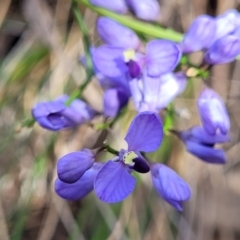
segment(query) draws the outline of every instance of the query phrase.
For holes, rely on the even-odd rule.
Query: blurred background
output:
[[[240,144],[239,139],[240,117],[240,63],[236,62],[226,65],[214,67],[207,83],[219,93],[226,103],[231,119],[231,142],[225,146],[229,162],[224,166],[207,165],[184,151],[184,146],[174,136],[166,136],[161,149],[150,157],[155,161],[166,162],[182,176],[192,187],[192,198],[184,206],[184,211],[181,215],[160,199],[152,187],[150,174],[137,175],[138,183],[133,194],[121,203],[109,205],[98,200],[94,193],[77,202],[68,202],[58,197],[53,190],[53,184],[56,177],[56,161],[65,154],[86,147],[91,148],[102,133],[86,125],[58,133],[52,133],[40,128],[37,124],[32,128],[21,128],[21,122],[31,117],[31,109],[37,102],[52,99],[64,93],[70,93],[84,81],[85,71],[78,61],[80,55],[84,54],[81,32],[71,14],[71,0],[0,0],[0,203],[0,240],[63,240],[67,239],[86,240],[169,240],[240,240]],[[195,16],[206,13],[215,16],[231,8],[240,9],[240,0],[160,0],[161,10],[160,24],[184,33]],[[202,87],[202,79],[193,79],[185,93],[174,101],[175,113],[174,123],[177,129],[182,130],[200,123],[196,107],[196,99]],[[109,141],[115,148],[121,148],[124,144],[123,139],[130,122],[135,113],[130,102],[127,114],[118,122],[112,130],[107,132]],[[93,80],[82,96],[95,108],[101,112],[102,91],[96,80]],[[97,45],[101,43],[94,28],[97,14],[83,7],[80,7],[90,34],[92,43]],[[199,54],[191,56],[193,62],[199,62]],[[102,154],[101,158],[106,160],[110,157]],[[95,120],[101,122],[101,118]]]

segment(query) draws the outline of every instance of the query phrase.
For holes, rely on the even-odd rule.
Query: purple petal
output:
[[[227,134],[227,133],[230,129],[230,120],[227,111],[223,102],[219,95],[214,91],[211,89],[207,88],[203,90],[198,99],[198,107],[203,126],[208,133],[214,135],[218,129],[219,128],[222,134]]]
[[[105,91],[103,102],[104,108],[104,115],[107,117],[115,117],[120,111],[128,102],[128,98],[129,98],[124,92],[118,89],[110,89]]]
[[[127,8],[126,4],[124,0],[113,0],[115,1],[109,0],[90,0],[90,3],[99,7],[105,8],[111,11],[116,12],[122,14],[126,13],[127,12]]]
[[[146,55],[146,66],[148,75],[152,76],[153,77],[157,77],[163,74],[173,71],[177,65],[181,57],[181,53],[178,47],[174,42],[167,40],[152,40],[147,44]]]
[[[93,167],[84,173],[84,175],[76,182],[72,184],[65,183],[58,179],[56,179],[55,184],[55,190],[58,195],[63,198],[69,200],[76,200],[80,199],[84,197],[93,190],[94,181],[96,176],[102,165],[101,163],[94,163]]]
[[[129,85],[133,101],[135,108],[139,111],[141,104],[141,103],[143,100],[143,95],[142,90],[140,85],[141,83],[141,81],[135,78],[136,79],[133,79],[129,81]]]
[[[78,152],[74,152],[67,154],[61,158],[59,160],[57,164],[57,170],[59,179],[64,182],[69,183],[73,183],[80,179],[85,172],[90,168],[91,168],[94,162],[94,156],[93,152],[87,149],[83,149],[83,150]]]
[[[111,19],[106,17],[100,17],[97,22],[97,30],[99,35],[103,41],[107,44],[112,45],[116,47],[119,47],[129,49],[138,49],[141,43],[138,37],[135,32]]]
[[[145,73],[143,76],[143,85],[144,101],[149,107],[148,109],[152,111],[158,111],[161,109],[165,108],[169,103],[173,101],[175,97],[184,91],[187,85],[187,79],[186,75],[181,72],[180,72],[176,74],[170,73],[162,75],[158,78],[154,78],[149,76]]]
[[[32,110],[32,114],[34,118],[44,117],[50,114],[62,112],[63,111],[65,107],[64,104],[61,103],[56,101],[51,101],[47,102],[41,102],[36,104]]]
[[[170,204],[174,206],[177,210],[182,211],[182,202],[187,200],[190,198],[191,192],[191,191],[187,183],[174,171],[170,168],[163,164],[155,164],[151,166],[151,171],[153,184],[159,195],[166,201]]]
[[[125,138],[128,144],[128,150],[131,151],[141,151],[148,152],[155,151],[161,144],[161,143],[163,136],[163,129],[162,122],[160,118],[156,113],[152,112],[143,112],[139,114],[138,114],[133,120],[128,130],[127,134]]]
[[[32,110],[32,114],[35,119],[38,123],[42,127],[52,131],[57,131],[67,127],[69,124],[68,120],[62,118],[62,112],[63,112],[65,108],[64,104],[61,103],[56,101],[52,101],[50,102],[44,102],[36,104],[34,108]]]
[[[103,166],[97,175],[97,176],[95,180],[94,187],[96,193],[100,200],[101,200],[108,203],[115,203],[124,200],[133,190],[136,184],[136,179],[130,174],[128,169],[124,164],[123,162],[114,162],[110,160]]]
[[[206,131],[203,127],[197,126],[183,132],[182,131],[180,136],[183,141],[194,141],[200,143],[202,143],[208,145],[213,145],[217,143],[223,143],[231,141],[228,135],[223,135],[219,133],[214,134],[216,135],[211,135],[208,133]]]
[[[160,6],[158,2],[159,1],[153,0],[127,0],[129,7],[134,13],[138,18],[148,21],[155,21],[159,19],[160,15]]]
[[[214,18],[207,15],[201,15],[195,19],[186,33],[182,42],[181,45],[182,48],[184,53],[189,53],[191,52],[203,50],[208,48],[211,46],[216,30],[216,23]]]
[[[214,37],[214,41],[216,41],[221,38],[233,33],[239,26],[239,12],[234,9],[230,9],[223,14],[217,17],[216,20],[216,27],[217,25],[216,32]]]
[[[226,162],[226,157],[224,151],[220,149],[215,149],[211,147],[199,144],[199,143],[194,142],[190,141],[186,141],[185,144],[188,152],[189,152],[198,158],[208,163],[219,164],[225,164]]]
[[[214,43],[206,53],[204,57],[204,61],[209,64],[222,64],[230,62],[234,60],[240,53],[240,40],[239,38],[232,35],[228,35],[220,39],[215,42]]]
[[[92,54],[93,61],[98,71],[99,71],[103,74],[108,77],[119,77],[126,73],[128,70],[127,66],[124,61],[123,56],[124,49],[122,48],[115,47],[104,45],[95,49],[93,55]]]

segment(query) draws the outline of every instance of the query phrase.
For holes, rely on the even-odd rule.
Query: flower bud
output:
[[[195,19],[184,36],[184,38],[181,44],[182,50],[185,53],[189,53],[206,49],[210,47],[214,38],[216,29],[216,23],[214,18],[207,15],[201,15]]]
[[[182,203],[190,198],[191,192],[191,191],[187,183],[174,171],[170,168],[163,164],[157,163],[159,164],[153,164],[151,167],[151,172],[153,185],[156,190],[161,197],[167,202],[178,210],[182,212]]]
[[[216,133],[218,129],[220,130],[222,134],[226,134],[229,132],[230,128],[230,120],[227,111],[223,102],[219,95],[214,91],[212,89],[206,88],[201,92],[197,102],[198,104],[198,108],[202,122],[204,128],[208,133],[212,135],[216,134]]]
[[[77,152],[73,152],[66,155],[59,159],[57,166],[57,168],[58,178],[62,181],[68,183],[73,183],[80,179],[85,172],[90,168],[91,168],[94,162],[94,155],[92,151],[88,149],[84,149],[81,151]]]
[[[140,41],[138,37],[135,32],[111,19],[106,17],[100,17],[97,22],[97,30],[99,35],[103,41],[107,44],[128,49],[138,49],[140,45]]]
[[[79,124],[82,124],[92,119],[98,113],[81,100],[77,99],[73,100],[69,107],[64,104],[68,99],[68,95],[64,95],[52,101],[37,103],[32,110],[32,114],[35,119],[42,127],[52,131],[58,131],[67,128],[73,127]]]
[[[55,186],[54,187],[57,194],[61,197],[68,200],[77,200],[83,198],[93,190],[94,181],[96,176],[100,169],[103,165],[102,163],[94,163],[92,167],[84,173],[82,177],[76,182],[71,184],[63,182],[59,179],[57,178],[55,182]]]
[[[178,133],[180,139],[185,143],[187,151],[195,156],[201,160],[208,163],[217,164],[225,164],[226,162],[226,157],[224,151],[221,149],[214,148],[215,144],[220,143],[224,143],[229,141],[229,137],[226,135],[222,135],[218,133],[214,135],[210,135],[209,133],[205,131],[205,129],[199,126],[188,129],[188,130]]]
[[[156,21],[159,19],[160,15],[160,6],[157,0],[127,0],[129,7],[134,13],[137,17],[137,18],[142,19],[148,21]]]
[[[232,35],[228,35],[228,36],[223,37],[216,41],[209,49],[206,53],[204,57],[204,62],[208,63],[209,64],[221,64],[228,63],[234,60],[240,53],[240,39],[237,37]]]

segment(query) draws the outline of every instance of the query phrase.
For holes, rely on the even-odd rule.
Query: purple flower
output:
[[[230,120],[227,111],[223,102],[219,95],[213,90],[208,88],[205,88],[201,93],[198,99],[198,107],[204,129],[210,134],[213,135],[217,132],[218,128],[220,130],[222,134],[227,134],[230,129]]]
[[[160,6],[158,2],[159,1],[153,0],[127,0],[127,2],[129,7],[134,13],[138,18],[148,21],[155,21],[159,19],[160,15]]]
[[[128,48],[133,49],[137,49],[140,47],[141,43],[138,37],[135,32],[111,19],[106,17],[100,17],[97,22],[97,30],[100,37],[106,44],[115,46],[116,47],[120,47],[128,49]]]
[[[116,88],[121,89],[127,94],[125,95],[130,95],[130,92],[128,84],[129,76],[126,74],[121,75],[117,77],[113,77],[111,78],[106,76],[99,71],[97,69],[93,63],[93,69],[96,77],[99,82],[99,83],[103,89]],[[81,56],[83,57],[80,57],[80,61],[83,66],[86,67],[86,60],[85,56]],[[93,55],[96,48],[95,47],[91,47],[91,55]]]
[[[55,186],[54,187],[57,194],[61,197],[68,200],[76,200],[80,199],[84,197],[93,190],[94,180],[99,170],[102,166],[104,164],[100,163],[94,163],[92,167],[84,173],[80,179],[74,183],[71,184],[63,182],[59,179],[57,178],[55,182]]]
[[[157,112],[166,107],[168,104],[174,100],[174,98],[185,90],[187,83],[187,78],[185,74],[181,72],[175,74],[171,73],[168,73],[156,78],[150,77],[145,72],[140,80],[136,79],[132,79],[129,83],[130,88],[134,104],[138,112],[147,111],[152,111]]]
[[[157,77],[163,74],[173,71],[179,62],[181,58],[181,54],[180,50],[176,44],[171,41],[167,40],[152,40],[147,44],[146,49],[146,67],[148,76]]]
[[[207,15],[201,15],[195,19],[184,36],[184,38],[181,44],[182,49],[184,53],[189,53],[202,50],[208,49],[211,45],[213,41],[214,35],[215,37],[216,27],[216,23],[214,18]]]
[[[122,14],[126,13],[127,11],[127,7],[125,1],[126,0],[113,0],[115,1],[111,0],[90,0],[90,3],[99,7],[105,8],[111,11],[116,12]]]
[[[158,115],[152,112],[144,112],[137,115],[134,119],[130,126],[125,139],[128,144],[128,150],[121,150],[118,157],[114,160],[110,160],[101,168],[96,177],[94,185],[94,188],[97,195],[102,201],[109,203],[113,203],[121,201],[127,197],[133,190],[136,184],[136,179],[130,174],[134,170],[141,173],[145,173],[150,170],[149,166],[144,158],[140,155],[140,151],[149,152],[156,150],[160,145],[162,140],[163,134],[163,128],[162,123]]]
[[[91,168],[94,162],[94,155],[92,151],[88,149],[84,149],[78,152],[73,152],[66,155],[59,159],[57,166],[57,169],[58,177],[62,182],[69,183],[73,183],[79,180],[86,171]]]
[[[230,62],[234,60],[240,53],[240,40],[238,37],[231,35],[229,35],[221,38],[215,42],[214,43],[205,54],[204,59],[205,62],[209,64],[222,64]]]
[[[216,27],[217,25],[216,32],[214,37],[214,41],[215,41],[230,34],[234,34],[234,33],[240,26],[240,20],[238,11],[237,11],[234,9],[230,9],[223,14],[217,17],[216,20]]]
[[[119,113],[121,109],[127,105],[129,97],[127,94],[120,89],[114,88],[113,88],[105,91],[103,100],[104,116],[109,117],[114,117]]]
[[[219,164],[225,164],[226,162],[226,157],[224,152],[222,149],[218,149],[214,148],[214,145],[218,143],[224,143],[229,141],[230,140],[228,136],[226,135],[222,135],[218,133],[214,135],[211,135],[206,132],[203,127],[194,127],[185,131],[178,133],[177,134],[181,140],[185,143],[188,152],[189,152],[198,158],[208,163]]]
[[[139,53],[135,53],[133,49],[127,49],[106,45],[101,46],[95,49],[93,56],[93,61],[96,69],[104,75],[111,78],[115,77],[119,77],[126,74],[131,74],[133,78],[138,76],[144,68],[146,68],[147,74],[153,77],[157,77],[161,75],[172,71],[177,65],[181,57],[181,53],[178,47],[175,43],[168,40],[152,40],[147,44],[145,56]]]
[[[151,167],[151,172],[153,185],[160,196],[166,201],[178,210],[182,212],[182,202],[187,200],[190,198],[191,192],[191,191],[187,183],[174,171],[170,168],[163,164],[157,163],[159,164],[153,164]]]
[[[65,103],[69,97],[67,95],[63,95],[53,101],[37,103],[32,110],[32,114],[35,119],[42,127],[52,131],[58,131],[67,128],[73,127],[79,124],[82,124],[93,119],[93,117],[98,113],[94,110],[84,102],[82,100],[76,99],[69,105],[71,106],[66,106]]]

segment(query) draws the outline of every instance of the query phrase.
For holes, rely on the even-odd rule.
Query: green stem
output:
[[[108,144],[104,143],[104,150],[117,156],[119,155],[119,151],[116,150],[109,146]]]
[[[69,98],[65,104],[68,106],[69,106],[74,99],[81,97],[82,94],[85,89],[90,82],[94,74],[93,69],[93,65],[91,57],[90,50],[91,45],[89,41],[88,31],[86,26],[84,22],[84,19],[81,13],[78,8],[78,4],[75,2],[73,2],[72,5],[72,10],[75,17],[76,21],[78,24],[80,29],[81,29],[83,36],[83,41],[85,53],[86,63],[86,78],[83,84],[80,85],[78,89],[77,89],[71,94]]]
[[[171,29],[166,29],[159,26],[153,25],[149,23],[143,22],[130,17],[129,16],[121,15],[114,13],[103,8],[96,7],[90,4],[88,0],[75,0],[76,2],[84,4],[87,7],[101,15],[109,17],[126,26],[132,29],[137,32],[141,33],[157,38],[161,38],[171,40],[176,42],[180,42],[184,35]]]

